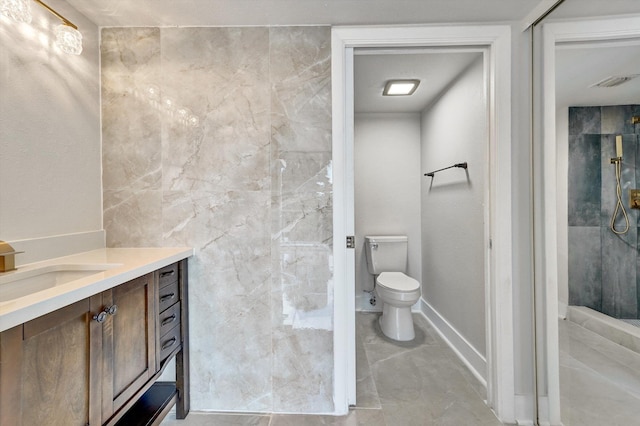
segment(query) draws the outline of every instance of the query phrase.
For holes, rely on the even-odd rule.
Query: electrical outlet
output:
[[[629,192],[629,204],[631,209],[640,209],[640,189],[630,189]]]

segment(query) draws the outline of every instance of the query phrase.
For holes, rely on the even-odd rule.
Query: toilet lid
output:
[[[408,276],[401,272],[384,272],[379,274],[376,281],[377,284],[391,290],[408,292],[418,290],[420,286],[418,281]]]

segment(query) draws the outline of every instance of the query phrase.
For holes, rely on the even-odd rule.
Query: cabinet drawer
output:
[[[160,339],[160,358],[161,362],[165,360],[170,354],[180,346],[181,342],[180,326],[178,325],[171,330]]]
[[[164,311],[159,315],[159,320],[160,330],[159,334],[162,336],[174,327],[180,323],[180,303],[177,303],[172,306]]]
[[[161,288],[178,281],[178,263],[173,264],[165,267],[159,270],[159,288]]]
[[[174,304],[179,300],[179,287],[177,281],[164,287],[159,290],[159,312],[162,312]]]

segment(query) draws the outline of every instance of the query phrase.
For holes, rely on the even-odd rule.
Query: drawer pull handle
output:
[[[177,340],[177,338],[176,337],[172,337],[172,338],[165,342],[163,344],[161,348],[162,352],[163,351],[169,348],[175,344]]]
[[[161,326],[164,326],[173,322],[175,322],[176,318],[176,315],[174,314],[169,317],[165,318],[161,323]]]
[[[160,275],[161,279],[162,278],[169,276],[173,276],[175,274],[175,270],[170,270],[172,271],[162,272]]]
[[[166,295],[165,295],[160,298],[160,301],[161,303],[172,299],[175,297],[175,293],[170,293]]]

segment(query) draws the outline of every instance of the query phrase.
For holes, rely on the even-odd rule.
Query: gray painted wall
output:
[[[482,354],[485,354],[485,308],[484,304],[485,284],[484,234],[486,155],[488,147],[487,122],[482,58],[472,64],[435,103],[422,113],[422,168],[428,171],[467,161],[469,168],[465,170],[457,168],[444,171],[422,181],[422,254],[423,262],[422,297]]]
[[[364,247],[364,236],[369,235],[407,235],[409,240],[407,274],[417,280],[421,280],[421,252],[420,187],[421,182],[420,149],[420,113],[370,113],[355,115],[354,142],[355,172],[354,177],[355,196],[356,258],[356,310],[382,311],[381,302],[374,307],[369,304],[369,294],[362,291],[366,284],[374,279],[368,272]]]

